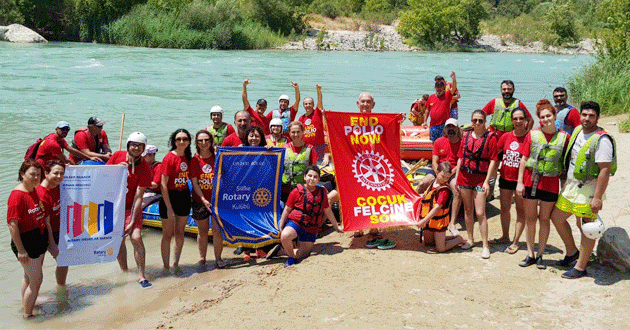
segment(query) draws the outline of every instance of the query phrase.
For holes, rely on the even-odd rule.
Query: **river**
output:
[[[295,99],[290,81],[299,82],[302,98],[316,95],[315,84],[323,85],[324,108],[333,110],[356,111],[357,96],[364,91],[373,92],[378,112],[407,112],[413,100],[433,91],[433,77],[439,74],[447,78],[451,70],[456,71],[460,93],[460,124],[469,122],[470,112],[483,107],[490,99],[499,96],[499,83],[505,79],[514,80],[516,94],[533,113],[535,102],[542,98],[551,98],[553,88],[565,85],[570,76],[583,66],[594,61],[592,56],[490,53],[438,53],[243,51],[151,49],[80,43],[18,44],[0,42],[0,144],[3,156],[0,166],[0,214],[5,215],[8,195],[16,184],[17,172],[25,151],[36,139],[52,132],[57,121],[66,119],[74,130],[84,126],[90,116],[97,115],[106,122],[104,128],[114,149],[118,147],[122,113],[126,114],[124,135],[140,130],[147,135],[150,143],[159,146],[158,159],[165,155],[169,133],[182,126],[193,133],[209,124],[209,109],[217,103],[225,109],[224,121],[231,122],[235,111],[242,109],[241,92],[243,79],[250,78],[249,99],[253,105],[258,98],[266,98],[272,110],[280,93]],[[106,306],[123,315],[127,290],[138,292],[134,273],[120,274],[117,264],[73,267],[69,271],[67,298],[54,285],[54,261],[47,255],[44,267],[44,282],[40,295],[51,300],[40,311],[46,315],[40,320],[45,327],[59,326],[69,319],[90,319],[84,310],[89,306]],[[0,234],[0,328],[22,327],[19,288],[22,270],[10,249],[8,228],[4,227]],[[159,277],[159,231],[145,229],[145,239],[148,255],[147,267],[149,275],[155,277],[157,291],[177,281]],[[186,243],[182,262],[195,263],[197,254],[195,243],[190,238]],[[135,264],[130,256],[130,267],[134,270]],[[190,266],[188,275],[194,275],[194,269]]]

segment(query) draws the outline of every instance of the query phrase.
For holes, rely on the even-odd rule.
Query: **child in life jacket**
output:
[[[337,232],[343,233],[331,209],[327,196],[328,193],[325,187],[317,186],[320,179],[320,169],[316,166],[309,166],[304,173],[304,184],[299,184],[290,194],[280,220],[281,238],[282,247],[288,258],[285,267],[296,264],[303,259],[309,256],[313,248],[318,233],[320,232],[325,220],[328,218]],[[297,238],[298,242],[298,248],[294,250],[293,240]]]
[[[451,175],[451,167],[449,162],[445,161],[438,165],[438,172],[435,180],[431,183],[422,196],[421,203],[421,214],[422,220],[417,224],[422,230],[424,238],[423,245],[428,246],[434,245],[437,251],[441,253],[449,250],[456,246],[467,243],[465,239],[459,235],[453,236],[447,236],[446,233],[451,220],[450,215],[450,209],[453,194],[450,189],[449,182]]]

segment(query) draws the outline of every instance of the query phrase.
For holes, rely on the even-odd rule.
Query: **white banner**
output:
[[[59,266],[67,266],[110,262],[116,260],[122,239],[124,228],[125,206],[125,200],[128,171],[126,166],[116,165],[103,165],[99,166],[67,166],[61,188],[59,255],[57,261]]]

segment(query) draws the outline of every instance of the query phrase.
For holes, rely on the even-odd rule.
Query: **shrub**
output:
[[[243,5],[246,9],[248,17],[273,31],[279,32],[284,35],[289,35],[293,28],[297,33],[301,33],[306,27],[304,22],[302,13],[298,13],[283,0],[242,0]]]
[[[315,0],[310,4],[309,9],[310,13],[319,14],[329,18],[334,19],[341,15],[345,14],[337,2],[333,0]]]
[[[575,17],[574,10],[570,7],[568,3],[562,4],[558,1],[554,0],[545,18],[545,19],[550,25],[550,29],[558,36],[554,43],[560,45],[567,43],[573,43],[578,42],[579,38],[575,24]]]
[[[9,25],[14,23],[18,23],[20,24],[24,23],[24,17],[20,12],[16,0],[0,0],[0,25]]]

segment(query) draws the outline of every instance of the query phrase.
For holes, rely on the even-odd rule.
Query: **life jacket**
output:
[[[508,106],[506,106],[502,97],[497,97],[499,98],[495,98],[495,103],[494,112],[491,119],[490,126],[494,127],[498,131],[503,131],[508,132],[513,130],[513,126],[511,116],[512,111],[518,107],[520,103],[520,100],[515,98]]]
[[[302,205],[296,204],[291,212],[299,212],[299,215],[295,214],[290,218],[295,219],[298,215],[300,220],[293,220],[295,221],[305,228],[314,227],[319,227],[322,225],[323,203],[324,199],[327,198],[322,187],[317,188],[318,193],[313,195],[313,200],[312,202],[308,200],[308,194],[311,192],[302,184],[298,184],[297,188],[300,194],[304,196]]]
[[[215,129],[213,125],[212,125],[207,128],[208,132],[210,132],[213,137],[214,146],[221,146],[222,143],[227,136],[228,126],[226,123],[222,123],[221,127],[219,129]]]
[[[291,148],[285,148],[284,167],[284,171],[282,179],[283,184],[289,184],[293,186],[300,183],[304,183],[303,175],[310,162],[310,155],[312,151],[310,147],[306,147],[306,143],[299,153],[295,154]]]
[[[444,190],[449,190],[449,197],[446,203],[440,207],[440,209],[427,224],[426,228],[437,230],[441,230],[447,227],[450,222],[450,209],[453,194],[450,191],[450,187],[446,184],[442,185],[435,189],[432,189],[435,179],[425,191],[421,201],[421,216],[422,218],[426,217],[436,204],[437,197],[440,192]]]
[[[87,127],[83,127],[83,128],[76,130],[74,136],[75,136],[80,133],[83,133],[87,135],[87,137],[93,139],[95,142],[95,146],[94,150],[90,150],[96,153],[103,153],[102,147],[100,143],[100,134],[98,137],[94,138],[90,133],[88,128]],[[79,149],[76,144],[73,137],[72,146],[73,148],[78,149]],[[80,160],[85,158],[82,157],[77,157]]]
[[[532,170],[532,175],[540,175],[550,177],[554,177],[562,174],[564,170],[563,161],[563,151],[568,135],[565,131],[557,131],[548,143],[543,132],[539,129],[531,130],[531,142],[530,155],[525,165]]]
[[[568,116],[571,111],[572,110],[576,108],[572,106],[567,104],[564,108],[557,113],[555,124],[557,130],[562,130],[570,134],[572,134],[572,133],[574,129],[573,127],[568,125],[567,122]]]
[[[489,169],[490,159],[488,158],[483,158],[482,155],[488,138],[495,134],[494,132],[486,131],[482,137],[482,142],[480,146],[477,150],[473,150],[469,148],[468,139],[474,133],[471,131],[465,133],[464,150],[462,160],[462,168],[466,170],[471,174],[481,174],[486,175]],[[474,142],[473,147],[474,149]]]
[[[288,108],[281,113],[279,109],[276,109],[272,111],[272,118],[279,118],[282,120],[283,126],[283,133],[288,133],[288,125],[290,122],[291,110],[292,109]]]
[[[578,152],[573,173],[575,179],[584,182],[598,177],[600,170],[599,166],[595,162],[595,153],[602,137],[606,136],[611,139],[613,146],[613,155],[610,175],[615,175],[617,168],[616,144],[613,138],[604,128],[598,127],[596,132],[588,139]],[[570,161],[570,155],[574,145],[577,136],[582,130],[582,125],[576,127],[569,141],[569,152],[566,153],[565,158],[565,164],[567,168]]]
[[[282,147],[287,143],[289,142],[287,137],[283,135],[281,137],[279,140],[274,140],[272,135],[270,134],[271,135],[267,135],[266,140],[267,144],[270,145],[277,147]]]

